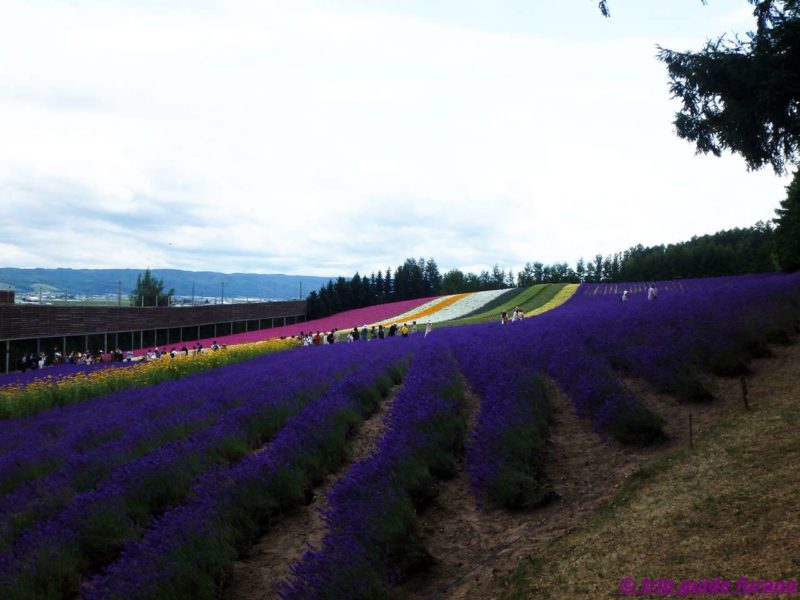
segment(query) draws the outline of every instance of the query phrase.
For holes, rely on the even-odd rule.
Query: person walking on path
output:
[[[428,321],[425,331],[424,336],[425,339],[431,332],[432,330],[432,325],[431,321]]]
[[[626,290],[624,290],[622,294],[621,299],[622,302],[626,302],[628,299],[628,291]]]
[[[655,300],[657,297],[657,293],[654,284],[650,284],[650,285],[647,292],[647,297],[648,301]]]
[[[409,329],[406,323],[404,323],[401,328],[400,331],[403,338],[407,338],[409,333]]]

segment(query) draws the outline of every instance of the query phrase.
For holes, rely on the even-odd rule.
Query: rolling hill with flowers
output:
[[[521,595],[541,584],[535,568],[515,572],[517,585],[491,578],[493,560],[510,571],[509,557],[534,556],[549,539],[571,529],[615,493],[614,485],[638,472],[646,479],[648,460],[682,448],[684,415],[695,414],[700,432],[733,415],[750,376],[757,390],[758,359],[777,354],[796,372],[798,353],[787,350],[800,332],[800,273],[656,282],[657,296],[634,284],[588,284],[431,298],[335,315],[321,329],[411,321],[472,324],[437,328],[432,333],[303,348],[289,339],[230,364],[198,365],[195,372],[171,373],[180,359],[159,358],[165,377],[137,380],[128,388],[77,397],[0,421],[0,591],[3,598],[341,598],[424,597],[451,592],[472,597],[495,597],[502,589]],[[787,552],[754,576],[777,578],[791,572],[792,545]],[[664,522],[662,536],[676,528],[687,545],[696,535],[698,523]],[[778,406],[769,413],[772,429],[792,428],[793,413]],[[511,306],[525,309],[525,320],[502,326],[497,312]],[[785,504],[780,497],[759,499],[777,524]],[[17,380],[8,398],[37,383]],[[610,581],[592,589],[612,595],[619,587]],[[221,358],[238,347],[230,340],[227,350],[200,354]],[[676,570],[692,562],[673,557],[667,565]],[[112,369],[123,378],[138,366]],[[730,448],[733,464],[745,449]]]

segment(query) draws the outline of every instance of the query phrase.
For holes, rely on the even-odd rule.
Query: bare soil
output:
[[[397,385],[380,405],[378,411],[365,421],[351,441],[348,451],[348,460],[337,473],[328,475],[315,492],[314,500],[308,505],[298,507],[282,516],[252,548],[248,556],[234,564],[231,577],[224,595],[229,600],[264,600],[278,597],[274,587],[276,583],[288,578],[291,565],[302,557],[306,551],[319,548],[326,532],[323,514],[327,506],[327,494],[346,473],[350,465],[368,457],[374,452],[377,442],[384,434],[388,415],[399,388]]]

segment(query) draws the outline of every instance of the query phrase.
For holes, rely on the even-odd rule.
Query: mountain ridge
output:
[[[311,290],[317,290],[335,276],[328,277],[297,275],[246,273],[225,273],[210,271],[189,271],[177,269],[150,269],[153,276],[163,280],[166,289],[174,288],[176,296],[191,296],[193,292],[196,297],[220,297],[223,291],[226,298],[241,297],[282,300],[304,298]],[[116,295],[121,288],[122,295],[127,297],[135,286],[137,277],[145,269],[83,269],[61,268],[26,268],[0,267],[0,289],[12,288],[18,295],[38,293],[38,286],[42,285],[46,291],[89,296]]]

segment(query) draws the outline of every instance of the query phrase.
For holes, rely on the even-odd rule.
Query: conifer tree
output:
[[[777,226],[774,235],[775,251],[780,268],[785,271],[792,272],[800,269],[800,168],[795,173],[791,183],[787,188],[787,197],[781,201],[780,206],[775,212],[778,216],[774,219]]]

